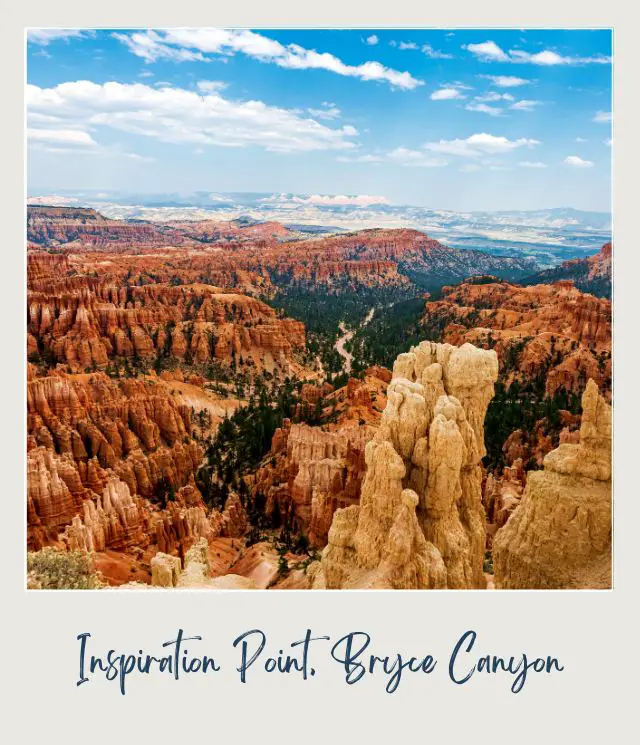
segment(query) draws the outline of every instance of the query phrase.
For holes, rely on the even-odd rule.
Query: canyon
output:
[[[93,367],[106,367],[110,362],[134,358],[160,359],[164,356],[180,360],[189,359],[201,364],[213,361],[229,362],[235,356],[245,364],[272,368],[279,366],[295,368],[293,354],[305,347],[304,325],[290,319],[278,319],[274,310],[256,298],[208,285],[197,283],[174,286],[162,283],[139,286],[118,286],[110,276],[88,276],[68,267],[68,259],[55,255],[31,253],[29,257],[28,269],[31,279],[28,294],[28,331],[27,346],[31,361],[37,362],[44,357],[66,365],[74,372]]]
[[[612,243],[605,243],[599,252],[583,259],[575,259],[563,262],[557,267],[545,270],[528,277],[522,279],[523,284],[533,284],[557,282],[559,280],[572,280],[577,288],[581,290],[600,297],[612,298]]]
[[[606,299],[596,298],[577,289],[571,281],[562,280],[549,285],[520,286],[499,281],[491,277],[480,277],[455,286],[442,288],[442,299],[427,303],[424,324],[440,326],[445,341],[455,344],[468,343],[495,348],[508,381],[530,379],[542,373],[545,378],[545,390],[550,396],[561,387],[573,391],[590,376],[599,384],[610,390],[611,375],[611,302]]]
[[[320,236],[253,220],[150,223],[107,219],[93,209],[38,206],[27,209],[27,547],[35,555],[45,549],[89,557],[102,586],[251,589],[604,587],[610,585],[610,424],[612,392],[611,300],[585,292],[578,279],[545,277],[533,285],[530,261],[447,247],[414,229],[376,229]],[[406,297],[421,305],[414,336],[390,366],[360,364],[357,340]],[[611,245],[586,261],[588,279],[611,282]],[[32,575],[28,586],[48,586]],[[597,537],[584,531],[597,523]]]
[[[476,273],[490,273],[509,279],[529,274],[536,268],[532,260],[495,256],[481,252],[447,247],[417,230],[401,229],[373,229],[316,238],[289,229],[278,223],[258,223],[240,220],[225,222],[205,221],[156,223],[128,220],[109,220],[92,209],[28,206],[27,237],[29,245],[66,253],[88,251],[124,253],[142,257],[142,262],[122,256],[112,268],[121,275],[142,268],[167,272],[171,269],[200,272],[200,276],[246,273],[281,286],[299,286],[305,288],[354,291],[360,286],[381,285],[405,287],[414,279],[423,279],[430,285],[461,280]]]

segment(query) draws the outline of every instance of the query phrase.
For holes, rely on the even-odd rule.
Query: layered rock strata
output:
[[[556,267],[542,271],[523,280],[523,284],[533,284],[555,282],[559,280],[570,280],[581,290],[600,297],[611,297],[612,289],[612,246],[610,242],[603,245],[599,252],[586,258],[569,260]]]
[[[254,494],[260,492],[265,498],[267,515],[272,515],[276,505],[281,515],[291,515],[293,529],[307,536],[311,544],[320,547],[325,545],[335,510],[358,502],[365,469],[365,446],[375,433],[386,401],[384,392],[390,379],[390,371],[381,368],[366,370],[364,381],[350,379],[345,386],[333,391],[330,386],[318,387],[307,385],[302,388],[303,400],[311,405],[320,404],[322,415],[332,419],[331,423],[318,426],[292,423],[287,419],[274,435],[271,448],[257,472],[252,484]]]
[[[359,504],[335,512],[316,585],[331,588],[484,588],[483,561],[485,540],[484,513],[481,497],[481,459],[484,455],[484,418],[498,372],[496,352],[478,349],[467,343],[458,349],[450,345],[424,342],[397,358],[379,431],[365,448],[366,470]]]
[[[582,292],[568,282],[522,287],[486,277],[463,283],[455,287],[443,287],[442,299],[427,303],[423,324],[441,333],[444,341],[458,345],[466,342],[495,349],[501,365],[501,381],[508,385],[515,380],[530,381],[543,375],[546,395],[552,396],[561,389],[581,394],[587,379],[591,376],[606,393],[611,387],[611,302]]]
[[[202,460],[202,446],[190,436],[195,404],[215,410],[216,399],[194,385],[153,379],[109,379],[103,372],[86,375],[55,375],[29,380],[27,390],[27,545],[32,551],[51,545],[100,553],[108,551],[140,557],[154,545],[161,552],[182,556],[199,537],[211,541],[221,536],[232,538],[245,534],[248,519],[236,493],[231,493],[222,512],[207,509],[195,484],[194,475]]]
[[[493,557],[496,587],[512,589],[602,588],[611,586],[611,460],[612,410],[598,391],[595,381],[589,380],[582,398],[583,411],[579,442],[564,442],[556,449],[547,454],[544,460],[544,470],[530,472],[520,503],[506,523],[496,534],[493,547]]]
[[[197,364],[206,364],[212,361],[237,364],[250,360],[257,369],[289,368],[294,352],[303,350],[305,343],[304,324],[291,319],[279,318],[274,310],[257,299],[206,285],[183,285],[175,287],[162,284],[146,285],[142,287],[120,287],[92,278],[76,276],[64,279],[35,280],[28,294],[28,352],[31,360],[49,359],[67,365],[74,371],[106,366],[110,360],[121,358],[171,359]],[[33,271],[41,271],[41,267],[36,264]]]

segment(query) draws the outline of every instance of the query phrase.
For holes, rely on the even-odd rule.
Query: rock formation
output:
[[[547,395],[552,396],[561,388],[581,394],[587,379],[591,376],[605,392],[611,388],[611,302],[581,292],[570,283],[545,284],[523,287],[485,277],[463,283],[455,287],[444,287],[442,299],[427,303],[424,323],[427,328],[441,330],[444,341],[458,345],[466,342],[495,349],[500,362],[501,381],[508,385],[516,379],[531,380],[543,375]]]
[[[110,220],[91,208],[36,206],[29,205],[27,209],[27,236],[29,241],[44,246],[79,244],[83,246],[106,246],[113,247],[114,244],[163,245],[170,243],[176,245],[186,241],[176,230],[161,230],[149,223],[133,222],[122,220]]]
[[[197,543],[193,545],[185,555],[183,568],[179,558],[159,552],[151,559],[152,577],[152,586],[164,588],[195,589],[257,589],[255,582],[250,578],[233,573],[229,573],[219,577],[211,577],[212,570],[209,544],[205,538],[201,538]],[[144,588],[149,586],[136,584],[136,589]]]
[[[312,545],[322,547],[326,544],[328,533],[335,510],[358,502],[365,469],[364,447],[375,433],[386,401],[384,393],[391,373],[382,367],[366,371],[364,380],[349,379],[346,386],[333,391],[330,386],[314,387],[309,384],[303,387],[302,399],[311,405],[321,401],[322,413],[336,420],[324,425],[292,424],[288,419],[274,435],[272,446],[254,480],[253,491],[262,493],[266,499],[266,514],[271,515],[276,505],[281,515],[291,514],[293,520],[292,527],[307,536]]]
[[[485,544],[479,461],[484,453],[482,424],[495,377],[495,355],[468,345],[493,347],[501,364],[501,382],[532,379],[549,397],[564,389],[579,394],[590,377],[609,395],[611,374],[611,303],[581,292],[569,281],[523,288],[492,278],[445,289],[441,300],[428,304],[425,325],[434,324],[445,341],[461,347],[425,343],[398,359],[393,373],[376,367],[334,391],[310,353],[303,324],[264,302],[309,293],[337,296],[375,289],[391,301],[415,295],[414,272],[432,278],[434,283],[458,281],[478,270],[513,279],[531,271],[528,262],[446,247],[419,231],[379,229],[321,236],[255,220],[156,222],[108,219],[91,209],[41,206],[28,209],[27,295],[27,538],[32,551],[45,547],[92,552],[98,569],[110,584],[126,585],[130,579],[162,586],[199,587],[483,587],[482,560]],[[298,404],[272,438],[272,445],[256,472],[243,472],[219,510],[205,503],[199,489],[209,489],[200,471],[206,446],[221,421],[253,394],[259,377],[268,397],[286,377],[305,381]],[[495,531],[509,525],[522,496],[526,469],[543,458],[559,442],[574,446],[576,422],[563,409],[549,432],[545,420],[511,433],[493,471],[483,482],[489,547]],[[276,540],[304,551],[303,535],[318,549],[328,544],[322,566],[309,555],[288,559],[273,548]],[[588,260],[590,282],[610,277],[611,253],[607,249]],[[239,492],[252,511],[250,526]]]
[[[174,587],[177,585],[181,570],[181,563],[179,558],[158,551],[151,561],[152,580],[151,585],[159,587]]]
[[[580,290],[601,297],[611,298],[612,288],[612,243],[605,243],[599,252],[586,258],[569,260],[556,267],[542,271],[523,280],[523,284],[533,284],[546,283],[569,280]]]
[[[106,367],[110,360],[122,358],[162,362],[171,359],[204,365],[215,360],[228,364],[250,362],[258,369],[282,367],[289,373],[294,352],[304,349],[305,337],[303,324],[295,320],[278,318],[275,311],[260,300],[207,285],[193,284],[174,287],[162,284],[117,288],[109,281],[99,282],[92,278],[75,276],[61,280],[55,278],[34,280],[28,294],[28,352],[31,362],[51,358],[57,363],[64,363],[74,372]],[[43,271],[37,262],[33,271]]]
[[[346,234],[307,238],[276,223],[251,223],[207,221],[156,223],[108,219],[91,209],[63,207],[29,206],[28,211],[28,237],[30,244],[65,251],[86,251],[85,255],[76,261],[93,263],[100,275],[119,273],[136,285],[138,276],[144,275],[145,281],[164,282],[179,276],[183,283],[205,281],[225,287],[239,287],[254,294],[272,292],[273,286],[328,291],[334,294],[357,291],[364,287],[407,289],[410,285],[409,273],[417,271],[429,275],[434,284],[459,281],[475,273],[490,273],[510,279],[532,273],[536,266],[531,260],[495,256],[487,253],[447,247],[419,231],[408,229],[384,229],[364,230]],[[95,260],[95,254],[118,254],[118,262],[104,264]]]
[[[544,470],[529,472],[526,486],[519,505],[503,527],[496,533],[493,546],[493,557],[496,587],[513,589],[598,588],[611,586],[611,435],[612,409],[600,395],[594,380],[589,380],[582,398],[583,411],[579,443],[565,442],[544,457]]]
[[[481,475],[480,460],[484,455],[484,418],[499,370],[495,352],[478,349],[467,343],[458,349],[451,345],[424,342],[397,358],[379,431],[366,447],[365,454],[367,468],[359,504],[335,512],[316,585],[331,588],[484,588],[483,563],[485,540],[484,515],[481,498]]]

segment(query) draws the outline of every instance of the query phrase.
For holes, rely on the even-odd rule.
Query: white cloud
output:
[[[330,120],[339,118],[341,115],[340,109],[331,103],[323,102],[320,108],[310,108],[306,110],[316,118]]]
[[[344,206],[367,207],[374,205],[390,204],[384,196],[359,195],[321,195],[317,194],[306,197],[292,196],[281,194],[258,200],[264,203],[270,203],[323,206]]]
[[[27,31],[27,38],[28,42],[42,46],[46,46],[54,41],[61,40],[67,40],[71,38],[84,38],[95,35],[93,31],[86,31],[71,29],[43,28],[34,28]]]
[[[484,103],[470,103],[465,106],[465,109],[469,110],[474,112],[485,113],[492,116],[501,116],[503,113],[503,109],[499,107],[491,106]]]
[[[517,50],[510,50],[511,62],[522,63],[528,63],[541,66],[572,65],[601,64],[610,64],[612,58],[602,55],[587,57],[571,57],[561,55],[551,50],[545,50],[533,54]]]
[[[599,123],[610,123],[612,120],[612,112],[598,111],[593,118],[593,121]]]
[[[44,115],[51,117],[47,130],[79,130],[96,133],[103,127],[155,139],[166,143],[229,147],[258,146],[270,151],[285,152],[305,152],[317,150],[342,150],[355,147],[352,138],[359,133],[351,125],[333,128],[301,115],[295,111],[271,106],[256,100],[239,102],[225,98],[217,91],[199,92],[177,88],[154,88],[141,83],[125,84],[114,82],[99,84],[87,81],[61,83],[53,89],[27,85],[27,103],[29,119]]]
[[[534,53],[513,49],[506,52],[493,41],[487,41],[479,44],[470,44],[462,47],[476,56],[480,61],[489,62],[525,63],[540,66],[573,65],[600,64],[610,64],[611,58],[604,55],[599,55],[587,57],[579,57],[563,56],[552,50],[547,49]]]
[[[423,150],[418,150],[402,147],[398,147],[392,150],[383,153],[371,154],[365,154],[353,156],[338,156],[337,160],[341,162],[358,163],[371,163],[377,165],[381,163],[388,163],[405,167],[431,168],[447,166],[447,161],[441,158],[438,158]]]
[[[393,87],[410,90],[422,85],[422,81],[416,79],[410,73],[397,71],[387,67],[376,61],[370,61],[355,66],[347,65],[334,55],[307,50],[293,44],[288,47],[288,51],[285,56],[274,59],[275,64],[289,69],[324,69],[340,75],[354,77],[367,81],[381,81],[389,83]]]
[[[604,140],[604,144],[609,147],[613,146],[612,145],[612,141],[611,138],[606,138],[608,139]]]
[[[378,36],[374,34],[373,34],[366,38],[365,43],[368,45],[373,46],[378,44],[379,40]]]
[[[104,146],[97,142],[87,133],[80,130],[41,130],[30,127],[27,131],[30,151],[59,156],[69,156],[75,158],[82,156],[87,156],[106,159],[123,158],[130,160],[149,162],[154,161],[154,158],[125,151],[115,146]]]
[[[583,168],[584,167],[590,167],[594,165],[592,161],[584,160],[578,156],[572,155],[565,158],[564,163],[570,166]]]
[[[131,34],[113,33],[114,37],[126,45],[132,53],[150,63],[163,58],[177,62],[192,61],[206,61],[201,53],[192,51],[188,49],[172,47],[164,43],[162,37],[152,30],[145,32],[138,32]]]
[[[546,164],[538,161],[533,162],[529,161],[522,161],[518,163],[518,167],[538,169],[547,168]]]
[[[385,82],[396,88],[410,90],[424,84],[409,73],[395,70],[375,61],[350,66],[334,55],[306,49],[296,44],[284,45],[277,41],[248,30],[231,30],[211,28],[177,28],[161,32],[149,31],[130,34],[114,33],[115,37],[125,44],[135,54],[148,62],[154,62],[159,59],[167,59],[179,62],[193,60],[208,60],[207,55],[231,56],[237,53],[241,53],[265,63],[269,62],[288,69],[323,69],[343,76],[354,77],[362,80]]]
[[[580,137],[576,137],[575,140],[575,142],[580,143],[584,143],[588,142],[588,140],[584,138]]]
[[[28,139],[34,143],[45,143],[51,145],[86,148],[87,147],[95,147],[97,143],[88,132],[80,130],[60,129],[46,129],[28,128],[27,133]]]
[[[364,155],[352,156],[339,156],[335,159],[340,162],[351,163],[373,163],[378,164],[383,161],[384,157],[380,155],[368,154],[362,154]]]
[[[526,111],[530,112],[534,110],[536,106],[540,105],[542,102],[538,100],[520,100],[511,104],[509,108],[516,110]]]
[[[515,149],[522,147],[533,147],[541,143],[537,140],[524,138],[512,140],[502,136],[495,136],[485,133],[473,134],[466,139],[444,140],[437,142],[429,142],[424,145],[425,149],[440,153],[473,158],[488,154],[493,155],[508,153]]]
[[[476,172],[481,170],[481,166],[477,164],[473,163],[471,164],[466,164],[460,167],[459,170],[461,172]]]
[[[400,50],[409,50],[420,51],[428,57],[432,59],[453,59],[454,55],[443,52],[434,48],[428,43],[420,45],[414,42],[402,42],[391,41],[389,45],[396,47]]]
[[[432,93],[429,97],[433,100],[446,100],[466,98],[460,92],[457,88],[442,88]]]
[[[473,86],[465,84],[460,81],[453,81],[455,82],[441,84],[445,87],[452,87],[457,88],[461,90],[473,90]]]
[[[517,87],[530,83],[532,81],[529,80],[513,76],[496,75],[498,76],[490,75],[481,75],[481,77],[488,79],[492,82],[492,84],[502,88]]]
[[[393,163],[409,167],[423,167],[421,168],[441,167],[447,164],[445,160],[438,158],[434,158],[422,151],[409,149],[403,147],[399,147],[387,153],[386,159]]]
[[[463,46],[463,49],[466,49],[477,57],[483,61],[510,61],[508,56],[494,41],[487,41],[482,43]]]
[[[199,90],[205,92],[209,92],[220,91],[225,89],[229,86],[226,82],[213,80],[202,80],[197,82],[197,86]]]
[[[490,102],[507,101],[514,101],[514,96],[508,93],[501,93],[490,91],[480,96],[476,96],[475,99],[476,101],[485,102],[492,103]]]
[[[434,49],[431,45],[427,44],[423,44],[420,49],[423,53],[428,57],[432,59],[452,59],[455,57],[451,54],[442,52],[442,51]]]

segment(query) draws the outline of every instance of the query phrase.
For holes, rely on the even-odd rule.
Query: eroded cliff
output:
[[[605,588],[611,586],[611,459],[612,409],[599,394],[595,381],[589,380],[582,399],[583,411],[579,442],[566,442],[545,456],[543,470],[530,472],[520,503],[506,523],[494,536],[493,555],[496,587],[510,589]]]
[[[495,352],[477,349],[468,343],[457,349],[451,345],[423,342],[396,360],[379,431],[366,447],[365,454],[367,468],[359,504],[335,512],[316,585],[331,588],[484,588],[483,563],[485,538],[484,515],[481,498],[481,475],[480,460],[484,454],[484,417],[498,372],[498,361]]]

